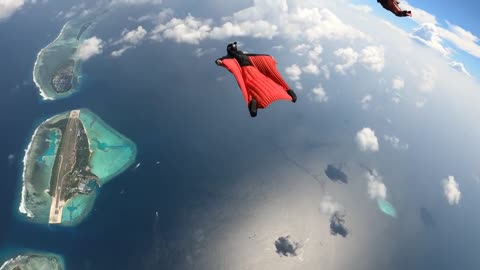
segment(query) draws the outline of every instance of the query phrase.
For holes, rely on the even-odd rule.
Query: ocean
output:
[[[63,25],[63,21],[45,18],[52,11],[40,10],[26,20],[15,19],[0,25],[0,35],[8,34],[9,41],[0,43],[3,63],[0,69],[2,76],[0,105],[2,130],[0,156],[4,158],[0,170],[4,175],[0,184],[0,262],[26,250],[53,252],[64,257],[68,269],[140,269],[149,269],[156,264],[181,265],[189,252],[188,241],[194,232],[192,212],[208,205],[212,197],[220,196],[222,185],[227,184],[246,168],[245,161],[252,154],[241,150],[247,147],[257,150],[259,146],[253,136],[244,136],[243,131],[251,126],[247,110],[233,110],[227,119],[223,108],[235,106],[242,108],[244,104],[239,95],[231,95],[234,84],[228,89],[217,89],[217,78],[225,73],[213,64],[215,55],[201,59],[194,57],[190,46],[160,45],[150,42],[143,45],[141,50],[132,50],[119,59],[113,59],[106,53],[84,63],[80,91],[68,98],[55,101],[43,101],[32,81],[32,67],[37,53],[57,35]],[[47,118],[58,113],[79,108],[88,108],[115,129],[136,143],[138,149],[137,162],[142,164],[136,169],[132,167],[101,188],[90,216],[78,226],[72,228],[30,224],[18,212],[21,185],[20,180],[24,151],[36,126]],[[169,254],[159,259],[152,255],[153,246],[170,245]],[[112,22],[107,22],[94,32],[101,37],[110,35]],[[233,127],[229,122],[229,117],[237,122]],[[252,134],[259,132],[255,127]],[[7,160],[13,153],[14,159]]]

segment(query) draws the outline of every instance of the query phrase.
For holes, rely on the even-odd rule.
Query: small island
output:
[[[39,51],[33,70],[33,79],[44,100],[54,100],[67,97],[78,90],[81,74],[81,62],[76,59],[75,54],[79,46],[91,33],[95,25],[107,11],[96,10],[89,13],[80,15],[76,18],[69,21],[65,24],[59,34],[54,41]]]
[[[57,270],[65,270],[64,262],[62,258],[56,255],[52,254],[25,254],[23,255],[18,255],[17,257],[10,259],[4,263],[0,266],[0,270],[36,270],[40,269]]]
[[[97,116],[87,109],[79,109],[59,114],[48,119],[42,123],[36,128],[25,154],[22,178],[22,192],[19,210],[35,223],[50,224],[76,225],[87,216],[91,209],[98,189],[133,164],[136,157],[136,146],[133,142],[110,127]]]

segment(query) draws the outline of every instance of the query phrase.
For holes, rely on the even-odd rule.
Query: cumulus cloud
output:
[[[458,184],[453,176],[448,176],[448,178],[443,180],[442,183],[444,194],[447,199],[447,200],[450,205],[455,205],[459,204],[461,197],[461,193],[459,189],[459,184]]]
[[[196,18],[189,14],[186,18],[173,18],[168,22],[158,23],[153,32],[152,37],[155,40],[162,41],[166,39],[171,39],[177,42],[196,44],[205,39],[209,38],[222,40],[230,37],[247,36],[259,38],[271,39],[276,36],[282,34],[290,39],[295,40],[303,39],[309,42],[315,42],[324,39],[340,40],[369,39],[369,36],[355,28],[342,22],[336,15],[326,8],[301,8],[289,9],[286,0],[272,1],[264,1],[256,0],[253,6],[239,11],[230,16],[222,18],[223,22],[220,24],[215,24],[212,20]],[[312,51],[311,59],[319,56],[318,50],[320,47],[316,46]]]
[[[332,197],[330,196],[325,196],[321,202],[320,205],[320,209],[321,213],[327,215],[331,215],[337,211],[341,211],[343,208],[338,202],[334,201]]]
[[[151,4],[162,4],[163,0],[112,0],[111,3],[113,5],[134,5]]]
[[[366,5],[361,5],[349,4],[350,7],[358,11],[360,11],[364,13],[371,13],[373,10],[370,6]]]
[[[129,44],[136,45],[143,41],[147,34],[147,31],[141,25],[134,29],[130,31],[129,31],[125,29],[122,33],[122,38],[120,42],[128,43]]]
[[[355,140],[359,149],[364,152],[369,152],[367,151],[374,152],[379,151],[379,145],[378,140],[373,130],[367,127],[357,132]]]
[[[360,102],[362,107],[362,109],[367,110],[369,109],[370,103],[372,99],[372,96],[369,94],[366,95],[362,98]]]
[[[326,80],[329,80],[330,78],[330,71],[327,65],[323,65],[321,68],[323,75]]]
[[[302,84],[298,81],[295,81],[295,89],[302,90],[303,88]]]
[[[396,76],[392,81],[392,88],[396,90],[400,90],[404,88],[405,84],[405,83],[404,79],[399,76]]]
[[[281,256],[290,257],[297,256],[297,250],[301,247],[299,243],[295,241],[288,235],[284,237],[279,237],[275,242],[276,252]]]
[[[379,72],[383,70],[385,64],[384,53],[384,48],[380,46],[366,46],[360,53],[355,51],[354,49],[350,47],[337,49],[334,53],[334,55],[340,58],[343,63],[335,65],[335,69],[338,73],[345,74],[349,71],[353,72],[353,68],[356,63],[359,62],[366,68],[372,71]]]
[[[367,172],[366,176],[368,180],[367,184],[367,188],[368,194],[371,199],[380,199],[385,200],[387,195],[387,189],[384,183],[382,177],[374,170],[372,170]]]
[[[0,3],[0,22],[6,20],[12,16],[12,15],[23,7],[26,1],[24,0],[1,0]]]
[[[328,97],[325,91],[322,86],[322,85],[319,84],[318,86],[312,89],[312,99],[317,102],[321,103],[326,102],[328,101]]]
[[[349,47],[347,48],[343,48],[337,49],[334,53],[334,55],[340,58],[343,62],[344,63],[335,65],[335,69],[338,73],[345,74],[349,70],[351,70],[354,65],[357,61],[359,57],[359,54],[352,49],[354,48]]]
[[[469,31],[457,25],[452,24],[447,21],[446,23],[446,27],[441,26],[436,19],[434,15],[427,12],[421,9],[416,8],[405,2],[406,9],[412,10],[412,14],[416,14],[411,18],[418,23],[420,27],[414,30],[411,37],[433,48],[446,56],[450,55],[451,51],[444,43],[447,41],[454,45],[459,49],[475,57],[480,58],[480,49],[479,38]]]
[[[444,56],[448,56],[451,54],[451,50],[443,45],[443,41],[438,32],[436,25],[431,23],[425,23],[414,29],[414,30],[411,34],[411,38],[419,42],[432,48],[440,53]]]
[[[430,67],[426,67],[421,70],[420,80],[419,89],[422,91],[427,92],[433,90],[435,86],[435,83],[437,79],[437,73],[434,68]]]
[[[450,61],[450,66],[457,71],[463,73],[469,77],[471,77],[471,75],[465,67],[463,63],[458,62],[454,61],[452,61],[451,63]]]
[[[404,143],[401,143],[399,138],[398,138],[394,136],[384,135],[384,140],[389,143],[396,149],[401,150],[405,150],[409,148],[409,145]]]
[[[207,54],[210,54],[216,51],[216,49],[214,48],[202,49],[204,48],[197,48],[196,50],[195,48],[194,54],[196,57],[200,57]]]
[[[426,100],[424,99],[420,99],[415,102],[415,106],[418,108],[423,108],[425,106],[426,102]]]
[[[123,55],[128,49],[132,48],[132,46],[126,46],[118,50],[116,50],[111,52],[111,56],[117,58],[115,57],[119,57]]]
[[[178,43],[199,44],[199,42],[207,38],[211,30],[211,26],[212,21],[208,19],[205,20],[201,19],[197,19],[190,14],[183,19],[173,18],[168,22],[157,25],[152,31],[152,39],[159,41],[163,41],[165,39],[169,39],[174,41]]]
[[[85,61],[96,55],[101,54],[103,50],[103,41],[95,36],[90,38],[83,41],[79,46],[75,54],[76,58],[82,61]]]
[[[338,168],[333,165],[329,164],[325,170],[326,171],[324,171],[328,178],[334,182],[339,182],[337,181],[347,184],[348,182],[348,176],[340,169],[342,168]]]
[[[299,80],[302,73],[302,71],[298,65],[297,64],[293,64],[285,69],[285,71],[288,77],[293,81],[297,81]]]
[[[385,64],[384,53],[384,48],[380,46],[367,46],[367,47],[363,49],[360,55],[359,61],[368,69],[377,72],[381,72],[383,69]]]
[[[116,45],[123,44],[123,48],[113,51],[111,54],[112,57],[119,57],[123,55],[126,51],[137,46],[138,45],[146,38],[147,32],[141,25],[134,29],[129,31],[125,28],[122,32],[122,36],[120,39],[113,43],[113,45]]]
[[[220,26],[213,28],[209,36],[214,39],[224,39],[232,37],[252,36],[256,38],[262,38],[271,39],[278,34],[277,26],[267,21],[263,20],[259,20],[255,21],[246,21],[234,23],[230,22],[227,22]]]
[[[309,74],[317,75],[320,74],[320,70],[316,64],[310,63],[302,68],[303,72]]]
[[[335,212],[334,212],[330,218],[330,231],[332,235],[340,235],[345,238],[348,234],[349,232],[347,228],[345,226],[345,214],[337,211]]]

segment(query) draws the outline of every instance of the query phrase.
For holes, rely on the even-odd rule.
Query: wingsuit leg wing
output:
[[[247,54],[249,58],[255,67],[263,74],[272,80],[283,88],[291,98],[292,102],[296,102],[297,98],[295,92],[290,88],[281,75],[276,67],[277,63],[273,57],[269,55],[263,55]]]

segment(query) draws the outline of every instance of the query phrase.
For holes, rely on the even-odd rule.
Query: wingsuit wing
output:
[[[269,55],[263,54],[247,54],[249,58],[252,63],[259,71],[279,85],[285,90],[291,89],[285,81],[281,75],[276,67],[277,63],[273,57]]]
[[[233,74],[241,90],[243,96],[248,106],[248,105],[252,98],[250,94],[248,92],[246,88],[245,82],[242,75],[242,71],[240,66],[236,60],[232,58],[231,59],[227,58],[222,60],[223,65],[227,70]]]

